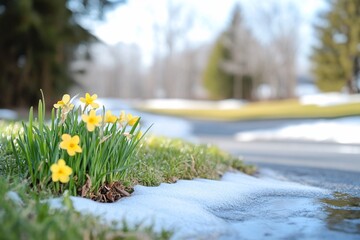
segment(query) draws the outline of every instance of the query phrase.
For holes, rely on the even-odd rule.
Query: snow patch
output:
[[[347,144],[360,144],[360,134],[355,134],[360,132],[360,117],[350,117],[346,118],[332,120],[321,120],[315,121],[311,123],[301,124],[297,124],[271,130],[262,130],[242,132],[235,134],[235,139],[239,141],[270,140],[272,139],[279,140],[300,140],[323,141],[327,141],[340,143]]]
[[[141,105],[147,108],[158,109],[234,109],[241,108],[246,102],[241,100],[233,99],[229,99],[217,101],[205,101],[197,100],[177,99],[150,99],[152,100],[147,100]]]
[[[168,230],[174,230],[174,239],[186,239],[200,237],[204,238],[208,237],[212,239],[229,235],[234,236],[238,234],[234,224],[229,224],[229,219],[237,221],[239,210],[242,215],[246,213],[250,215],[256,210],[250,207],[256,202],[260,203],[263,199],[275,197],[284,201],[288,198],[306,198],[310,202],[314,198],[328,193],[327,190],[302,185],[295,183],[285,182],[268,178],[263,179],[257,178],[240,173],[226,173],[220,181],[202,179],[188,180],[181,180],[174,184],[162,184],[157,187],[136,186],[133,195],[128,198],[124,198],[115,203],[99,203],[79,197],[71,197],[75,209],[82,213],[89,213],[98,216],[105,222],[119,221],[126,220],[129,225],[134,225],[141,223],[145,226],[153,226],[155,231]],[[49,200],[51,207],[61,207],[61,199]],[[268,210],[268,217],[273,217]]]
[[[309,105],[328,106],[351,103],[359,103],[360,101],[360,94],[353,95],[338,93],[333,92],[335,93],[326,93],[307,95],[301,96],[299,99],[300,103],[304,105]]]

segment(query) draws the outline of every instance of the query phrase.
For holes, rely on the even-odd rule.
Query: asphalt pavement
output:
[[[235,122],[210,122],[192,121],[194,133],[199,143],[208,143],[216,145],[222,149],[240,157],[245,163],[257,165],[261,173],[269,170],[273,172],[275,177],[310,185],[324,188],[356,196],[360,196],[360,144],[341,144],[333,142],[299,141],[280,141],[274,140],[240,141],[235,139],[234,135],[238,132],[253,130],[268,130],[294,124],[309,122],[314,120],[298,120],[270,120]]]

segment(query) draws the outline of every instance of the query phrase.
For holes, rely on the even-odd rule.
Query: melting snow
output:
[[[266,140],[272,139],[283,140],[289,139],[294,140],[302,140],[325,141],[329,141],[347,144],[360,144],[360,135],[356,133],[360,133],[360,117],[349,117],[345,118],[333,120],[318,120],[311,123],[301,124],[297,124],[284,127],[272,130],[264,130],[241,132],[236,134],[235,138],[240,141],[250,141],[263,139]]]
[[[324,93],[308,95],[301,96],[299,100],[301,103],[305,105],[312,104],[320,106],[327,106],[343,104],[350,103],[356,103],[360,102],[360,94],[352,95],[339,93],[333,92],[335,93]]]
[[[239,173],[226,173],[220,181],[200,179],[190,180],[181,180],[174,184],[162,184],[157,187],[136,186],[135,191],[131,197],[122,199],[115,203],[97,203],[90,200],[78,197],[71,197],[75,208],[82,213],[90,213],[101,217],[103,221],[108,222],[125,220],[131,225],[141,223],[145,226],[153,225],[156,232],[162,229],[174,230],[173,239],[205,238],[218,239],[236,239],[251,229],[257,231],[255,227],[257,218],[263,228],[262,233],[266,235],[269,231],[278,236],[287,236],[288,232],[279,232],[277,228],[269,227],[274,219],[280,220],[287,224],[289,218],[302,218],[297,223],[297,227],[307,226],[306,219],[314,217],[311,213],[321,206],[314,199],[328,193],[327,190],[306,186],[295,183],[280,181],[269,177],[257,178]],[[49,203],[54,207],[61,207],[61,199],[52,199]],[[254,234],[246,237],[254,236],[254,240],[261,232]],[[326,227],[317,225],[318,231]],[[278,210],[274,216],[274,208]],[[278,223],[278,227],[285,227]]]

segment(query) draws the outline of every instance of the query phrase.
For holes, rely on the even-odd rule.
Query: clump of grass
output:
[[[25,239],[30,240],[47,239],[51,240],[94,239],[114,240],[117,239],[169,239],[172,233],[165,231],[156,234],[151,227],[141,227],[141,225],[133,227],[129,227],[126,223],[119,223],[111,225],[101,223],[98,218],[90,215],[85,215],[68,208],[60,210],[50,208],[48,204],[39,200],[38,192],[29,191],[24,185],[12,184],[10,187],[7,179],[0,177],[0,238],[11,240]],[[15,190],[18,195],[14,195],[10,190]],[[20,195],[20,199],[15,197]]]
[[[129,170],[129,176],[128,180],[142,185],[151,186],[156,186],[163,182],[174,182],[179,179],[207,178],[208,179],[218,179],[227,171],[236,170],[251,174],[255,172],[255,167],[243,164],[241,160],[221,150],[215,146],[201,145],[195,144],[179,139],[172,139],[161,137],[155,137],[153,136],[146,139],[143,145],[140,149],[133,157],[139,163]]]
[[[73,190],[71,195],[78,195],[78,188],[87,184],[86,180],[79,177],[91,173],[90,168],[96,166],[96,170],[103,171],[105,175],[99,173],[101,181],[120,179],[127,182],[131,188],[135,184],[140,184],[148,186],[156,186],[163,182],[173,182],[179,179],[189,179],[198,178],[218,179],[224,172],[235,169],[251,174],[255,168],[245,165],[239,160],[213,146],[199,145],[189,143],[179,139],[171,139],[152,136],[141,142],[139,120],[131,116],[123,114],[113,123],[102,123],[98,126],[94,126],[94,131],[89,131],[87,123],[77,119],[83,114],[89,116],[92,109],[72,109],[70,100],[62,99],[59,104],[63,104],[61,108],[57,110],[53,109],[50,122],[45,122],[45,112],[43,100],[39,102],[39,110],[36,120],[31,109],[28,123],[18,123],[0,122],[0,193],[0,236],[6,239],[104,239],[108,240],[117,239],[169,239],[173,233],[164,231],[156,234],[153,229],[140,227],[130,228],[125,222],[120,225],[106,225],[100,222],[98,218],[77,212],[70,208],[66,210],[57,210],[51,208],[41,200],[58,194],[68,188]],[[53,182],[51,170],[52,165],[58,162],[61,157],[73,171],[66,183]],[[81,149],[81,153],[77,152],[78,148],[73,147],[74,155],[70,155],[67,149],[59,148],[65,133],[72,137],[79,136],[79,141],[78,145]],[[125,168],[115,165],[115,171],[109,171],[109,166],[119,153],[120,149],[125,149],[127,155],[125,159],[128,164]],[[15,201],[8,196],[10,190],[14,191],[20,195],[22,202]],[[103,109],[101,119],[114,120],[114,116],[110,114]],[[92,165],[91,161],[97,161],[104,165]],[[13,181],[21,181],[21,184],[14,185]],[[95,181],[96,177],[91,177],[91,182]],[[110,179],[108,173],[114,173]],[[117,137],[116,143],[112,138]],[[83,175],[79,174],[85,169]]]
[[[8,121],[0,120],[0,172],[0,176],[14,176],[18,174],[19,174],[17,165],[15,159],[14,161],[14,156],[12,148],[11,139],[12,139],[20,134],[22,134],[22,127],[21,123]]]
[[[100,106],[94,101],[98,98],[96,94],[91,96],[87,93],[85,98],[79,98],[85,105],[75,108],[69,95],[65,94],[62,99],[55,104],[52,110],[50,124],[45,123],[45,106],[44,99],[39,101],[37,119],[33,113],[33,108],[30,109],[28,123],[22,123],[23,134],[19,134],[15,140],[11,141],[19,170],[23,177],[29,180],[31,186],[39,190],[49,189],[57,195],[68,189],[72,195],[76,195],[80,192],[84,196],[97,191],[102,185],[125,179],[129,168],[133,164],[130,159],[142,138],[139,122],[141,118],[123,113],[118,117],[113,115],[103,107],[102,111],[99,115],[96,111]]]

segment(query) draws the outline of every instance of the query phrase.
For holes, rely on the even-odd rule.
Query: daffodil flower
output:
[[[125,114],[124,110],[123,112],[122,110],[119,118],[119,120],[121,123],[125,123],[124,122],[131,126],[132,126],[138,121],[139,117],[137,116],[133,116],[133,115],[129,113],[130,114]]]
[[[72,173],[72,169],[68,166],[66,164],[64,160],[62,159],[60,159],[57,161],[58,162],[51,165],[50,170],[52,173],[52,181],[55,182],[60,181],[61,183],[65,183],[69,182],[69,177]]]
[[[60,144],[60,148],[66,150],[67,150],[67,152],[70,156],[74,156],[77,153],[81,153],[82,151],[81,147],[78,145],[80,141],[80,140],[79,136],[76,135],[72,137],[68,134],[63,134],[61,138],[62,138],[63,141]]]
[[[109,109],[107,112],[106,110],[104,122],[107,123],[115,123],[117,121],[117,117],[114,115],[112,113]]]
[[[86,93],[85,96],[85,98],[81,97],[80,100],[81,102],[85,104],[85,108],[90,105],[93,109],[95,109],[99,108],[99,104],[97,103],[95,103],[95,101],[97,98],[97,94],[93,94],[91,97],[89,93]]]
[[[70,110],[74,108],[74,105],[70,103],[71,98],[69,94],[64,94],[62,98],[63,99],[57,102],[57,103],[53,105],[56,109],[60,108],[64,108]]]
[[[90,111],[89,115],[84,114],[82,115],[82,119],[87,125],[87,130],[90,132],[94,131],[94,130],[96,126],[100,126],[101,120],[102,122],[102,118],[101,116],[97,116],[95,110],[90,110]]]
[[[126,122],[126,116],[124,111],[121,111],[119,118],[119,122],[122,123]]]

